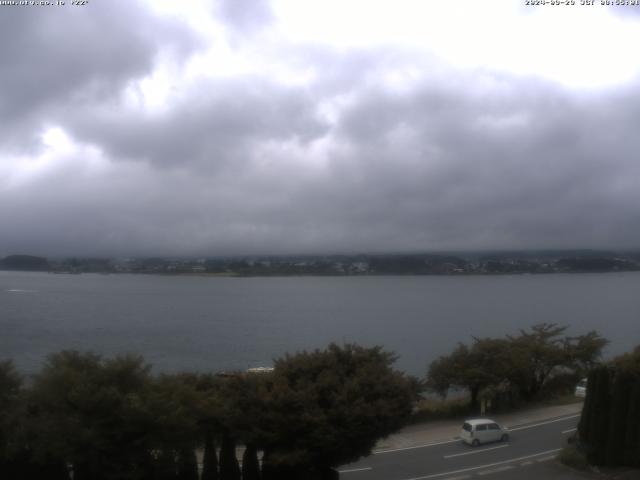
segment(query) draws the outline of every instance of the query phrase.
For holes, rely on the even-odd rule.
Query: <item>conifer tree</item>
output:
[[[590,438],[591,427],[594,421],[593,415],[595,415],[593,407],[593,403],[595,395],[594,391],[598,374],[596,370],[591,370],[587,378],[587,383],[586,394],[578,427],[578,433],[580,438],[586,441]]]
[[[178,459],[178,469],[177,480],[198,480],[198,475],[197,458],[195,452],[192,448],[184,448],[179,452]]]
[[[220,462],[219,467],[220,471],[219,480],[241,480],[241,473],[238,461],[236,455],[236,443],[232,436],[226,432],[224,433],[222,440],[220,455]]]
[[[640,467],[640,376],[634,378],[633,386],[629,395],[629,407],[627,413],[626,424],[627,428],[624,436],[623,459],[624,464],[631,466]]]
[[[218,469],[218,462],[215,443],[211,432],[207,431],[205,434],[205,439],[203,461],[203,468],[201,480],[219,480]]]
[[[242,468],[242,480],[260,480],[260,468],[258,459],[257,454],[257,449],[255,445],[250,444],[247,445],[243,455]]]
[[[588,446],[588,456],[590,463],[597,465],[603,465],[605,461],[605,455],[608,432],[608,420],[610,404],[610,389],[611,385],[609,367],[603,366],[596,370],[595,381],[593,387],[593,397],[591,406],[592,412],[590,416],[589,434],[586,439]]]
[[[611,394],[611,406],[608,421],[608,428],[606,444],[605,459],[607,465],[618,465],[622,462],[623,458],[626,431],[628,427],[627,421],[630,395],[633,384],[633,377],[628,373],[623,371],[616,373],[613,383]],[[636,426],[640,427],[640,423]]]

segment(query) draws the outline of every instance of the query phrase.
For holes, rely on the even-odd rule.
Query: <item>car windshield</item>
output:
[[[472,431],[472,428],[470,424],[468,423],[464,423],[462,427],[463,429],[464,430],[470,432]]]

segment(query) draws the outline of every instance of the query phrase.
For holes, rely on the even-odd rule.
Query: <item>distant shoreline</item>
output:
[[[207,257],[181,257],[77,258],[49,258],[30,255],[10,255],[0,260],[0,270],[25,271],[46,271],[58,274],[98,273],[103,274],[127,273],[219,277],[299,277],[409,275],[453,276],[532,274],[553,273],[606,273],[628,271],[640,271],[640,251],[618,252],[592,251],[538,252],[524,252],[437,254],[363,254],[339,255]]]
[[[339,278],[352,277],[413,277],[417,276],[424,277],[457,277],[480,276],[514,276],[537,275],[582,274],[636,273],[640,272],[640,268],[636,270],[580,271],[510,272],[477,272],[455,273],[396,273],[392,272],[351,274],[331,273],[322,274],[308,273],[293,273],[251,274],[232,272],[211,273],[183,272],[172,273],[166,272],[77,272],[42,270],[32,270],[0,269],[0,272],[33,273],[45,273],[59,275],[79,275],[83,274],[96,275],[151,275],[169,277],[192,277],[215,278],[280,278],[303,277],[335,277]]]

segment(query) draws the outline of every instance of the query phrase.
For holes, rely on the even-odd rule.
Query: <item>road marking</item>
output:
[[[505,444],[499,446],[488,448],[461,453],[449,455],[444,456],[445,459],[462,456],[484,452],[501,448],[504,448],[509,446],[509,444]]]
[[[372,467],[362,467],[364,468],[359,468],[343,470],[339,470],[339,473],[348,473],[364,471],[372,470]]]
[[[553,455],[551,456],[549,456],[537,459],[536,461],[540,463],[547,461],[553,460],[556,457]]]
[[[527,460],[527,459],[558,452],[562,449],[555,449],[551,450],[545,451],[530,455],[515,458],[493,463],[446,472],[434,474],[418,477],[413,477],[404,480],[423,480],[461,473],[488,468],[500,465],[517,462],[523,460]]]
[[[477,473],[477,475],[481,476],[500,472],[508,470],[515,468],[516,467],[508,465],[490,470],[487,470],[480,472]]]
[[[553,423],[562,421],[574,418],[580,417],[580,413],[575,415],[569,416],[552,420],[547,421],[529,425],[513,428],[509,428],[509,431],[515,431],[522,430],[526,429]]]
[[[531,461],[526,461],[521,463],[520,462],[520,466],[526,466],[531,465],[534,463]]]
[[[440,445],[458,442],[461,441],[458,437],[456,439],[426,444],[408,447],[399,448],[375,451],[371,454],[375,455],[395,452],[423,448]]]
[[[472,477],[470,476],[472,475],[462,475],[464,476],[448,477],[442,480],[466,480]]]
[[[461,440],[458,436],[454,439],[413,446],[389,449],[378,450],[371,453],[374,455],[384,454],[396,452],[430,447],[458,442]],[[573,415],[552,420],[529,425],[521,426],[522,427],[509,428],[509,431],[516,431],[525,429],[557,422],[575,418],[580,416],[580,414],[575,414],[577,415]]]
[[[577,428],[573,428],[571,429],[565,430],[560,433],[564,434],[569,433],[577,430]]]

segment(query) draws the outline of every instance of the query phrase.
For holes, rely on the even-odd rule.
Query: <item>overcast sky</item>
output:
[[[0,254],[29,253],[48,255],[192,255],[412,251],[547,248],[637,248],[640,243],[640,7],[570,6],[526,6],[523,1],[331,0],[234,0],[196,1],[90,0],[86,6],[72,6],[69,0],[65,6],[0,6]]]

